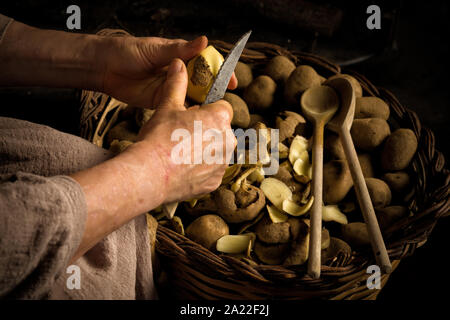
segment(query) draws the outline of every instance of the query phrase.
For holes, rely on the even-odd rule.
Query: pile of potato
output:
[[[174,219],[167,220],[159,208],[152,212],[161,225],[171,228],[212,251],[233,256],[251,264],[290,265],[301,265],[307,261],[309,246],[309,210],[314,200],[311,194],[311,126],[301,114],[300,99],[303,92],[313,86],[321,85],[326,79],[320,75],[309,65],[296,65],[285,56],[276,56],[264,66],[238,63],[235,72],[239,84],[237,90],[226,93],[224,98],[233,106],[234,114],[232,125],[236,128],[254,128],[269,133],[271,128],[279,129],[279,151],[280,165],[277,175],[265,176],[264,167],[268,165],[262,158],[255,164],[234,164],[229,166],[223,178],[222,185],[215,191],[198,199],[192,199],[179,206]],[[364,97],[362,88],[356,79],[348,75],[335,75],[348,78],[354,86],[356,97],[356,111],[351,133],[372,200],[382,231],[411,213],[405,204],[412,193],[413,179],[408,168],[417,148],[417,139],[410,129],[390,127],[388,121],[390,114],[389,106],[382,100],[376,97]],[[349,168],[338,136],[327,130],[325,134],[324,151],[324,194],[322,244],[322,264],[331,264],[338,256],[351,256],[353,251],[362,250],[369,245],[368,233],[355,194]],[[106,144],[116,152],[121,152],[136,139],[137,130],[151,117],[153,111],[128,108],[121,114],[122,120],[107,133]]]

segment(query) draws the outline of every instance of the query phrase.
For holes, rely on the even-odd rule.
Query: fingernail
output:
[[[177,59],[174,59],[170,65],[168,71],[168,76],[172,76],[178,73],[182,70],[182,64],[181,60]]]

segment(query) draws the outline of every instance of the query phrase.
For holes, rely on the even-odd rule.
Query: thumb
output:
[[[165,109],[169,109],[186,110],[184,106],[186,95],[188,82],[186,66],[180,59],[174,59],[169,66],[165,82],[164,83],[160,99],[160,104],[159,108]]]

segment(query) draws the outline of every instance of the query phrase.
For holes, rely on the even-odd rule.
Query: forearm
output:
[[[156,148],[145,148],[152,151],[125,152],[112,159],[90,169],[71,175],[81,186],[85,195],[88,211],[84,234],[79,248],[73,258],[72,263],[107,235],[137,216],[158,206],[164,202],[167,177]],[[128,148],[140,149],[142,142]]]
[[[0,86],[42,86],[80,88],[97,90],[101,88],[104,67],[101,63],[100,55],[103,47],[107,46],[106,42],[114,40],[105,37],[39,29],[14,21],[9,27],[0,46]]]

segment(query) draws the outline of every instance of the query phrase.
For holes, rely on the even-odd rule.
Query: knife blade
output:
[[[213,103],[223,98],[227,88],[233,72],[245,46],[250,36],[252,31],[250,30],[245,34],[238,40],[233,48],[228,54],[225,59],[207,95],[205,100],[204,105]]]
[[[203,104],[201,105],[205,105],[213,103],[223,98],[225,94],[226,90],[237,63],[248,40],[252,32],[251,30],[246,33],[237,41],[232,49],[227,55],[219,70],[219,71],[209,91]],[[179,203],[175,202],[163,205],[163,211],[168,219],[172,219]]]

